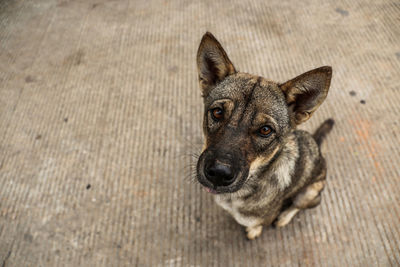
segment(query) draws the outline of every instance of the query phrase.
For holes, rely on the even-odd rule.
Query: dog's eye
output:
[[[218,121],[222,119],[223,117],[223,110],[220,108],[215,108],[211,110],[211,113],[214,120]]]
[[[258,131],[258,134],[262,137],[268,137],[272,132],[273,131],[271,127],[267,126],[265,126],[261,127]]]

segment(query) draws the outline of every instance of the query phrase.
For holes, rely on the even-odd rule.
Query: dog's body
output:
[[[210,33],[206,33],[201,42],[197,57],[200,85],[204,97],[205,111],[203,129],[206,138],[204,148],[197,165],[197,179],[210,192],[216,194],[215,198],[217,203],[231,214],[239,224],[246,226],[248,239],[253,239],[261,234],[262,225],[268,225],[275,221],[277,226],[285,226],[300,209],[312,208],[319,204],[321,199],[320,193],[324,187],[326,172],[326,164],[319,147],[323,139],[333,126],[333,120],[327,120],[316,132],[313,136],[307,132],[295,129],[297,125],[307,120],[324,100],[328,92],[331,76],[331,67],[323,67],[308,72],[282,84],[249,74],[237,72],[220,44]]]

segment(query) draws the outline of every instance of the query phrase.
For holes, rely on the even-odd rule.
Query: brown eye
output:
[[[259,129],[258,134],[262,137],[268,137],[272,132],[272,128],[268,126],[264,126]]]
[[[214,120],[218,121],[223,118],[223,110],[220,108],[215,108],[211,110],[212,116]]]

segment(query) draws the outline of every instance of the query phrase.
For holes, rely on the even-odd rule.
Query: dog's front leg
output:
[[[216,196],[215,202],[225,210],[228,211],[239,224],[246,227],[247,237],[248,239],[252,240],[256,238],[261,235],[262,231],[262,227],[263,219],[256,217],[247,215],[240,212],[240,208],[243,208],[243,201],[237,200],[230,198],[225,198],[220,196]]]

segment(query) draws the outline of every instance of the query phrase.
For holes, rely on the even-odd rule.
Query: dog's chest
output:
[[[258,225],[262,220],[263,219],[251,216],[246,216],[240,213],[239,211],[241,208],[245,208],[246,203],[239,199],[231,198],[225,198],[217,195],[216,197],[215,195],[215,202],[221,207],[225,210],[229,212],[239,224],[244,225],[242,226],[250,227],[254,225]]]

